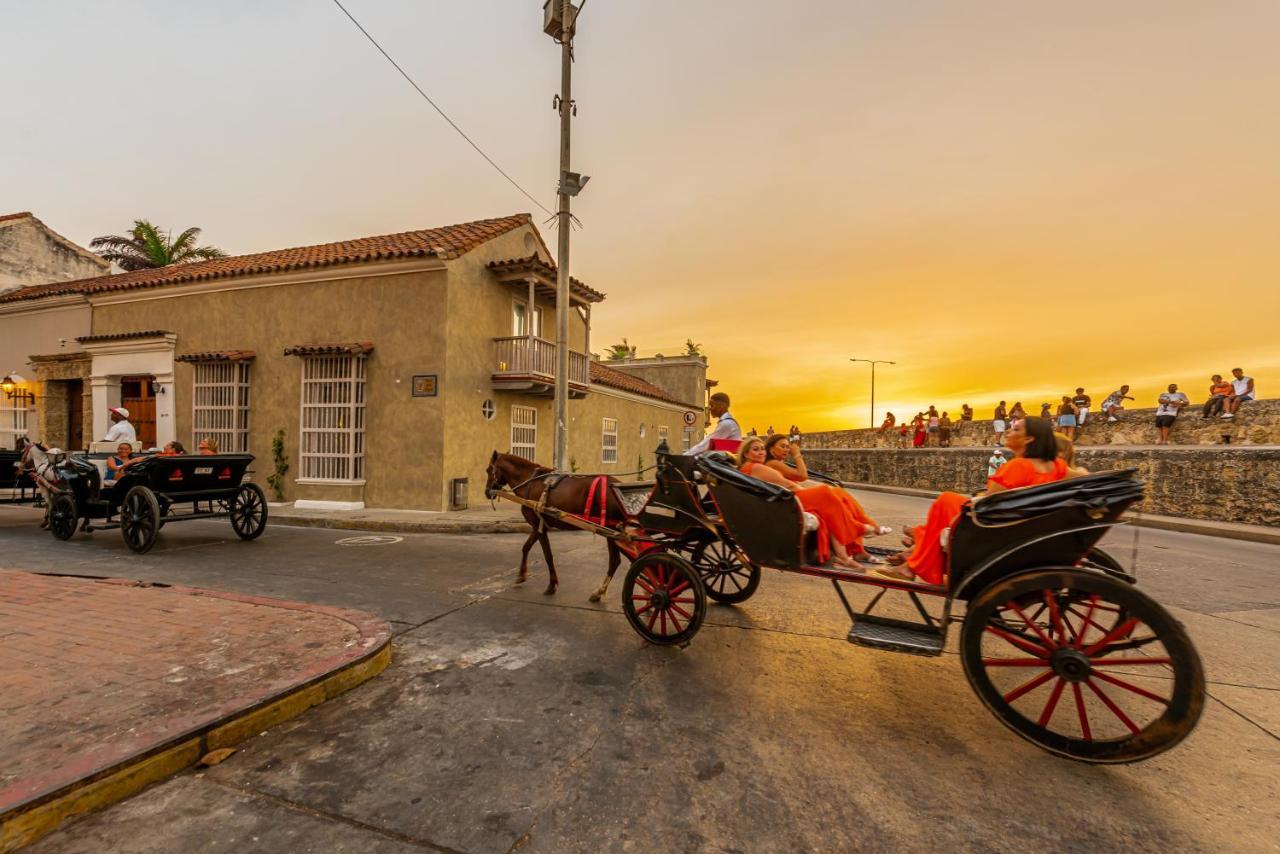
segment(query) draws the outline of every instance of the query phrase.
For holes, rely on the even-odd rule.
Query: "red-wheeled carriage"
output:
[[[861,646],[927,656],[942,655],[952,623],[960,623],[959,653],[966,677],[978,697],[1007,727],[1051,753],[1091,763],[1125,763],[1149,758],[1177,744],[1195,727],[1204,704],[1204,677],[1198,654],[1181,624],[1135,585],[1135,578],[1096,544],[1144,492],[1133,470],[1107,472],[987,496],[967,504],[946,545],[948,568],[945,585],[908,582],[817,563],[816,533],[791,491],[741,474],[727,458],[713,454],[695,458],[671,455],[659,447],[657,476],[641,506],[633,505],[625,525],[588,527],[618,542],[633,560],[622,585],[622,608],[638,634],[655,644],[688,644],[701,627],[709,600],[740,604],[757,591],[762,567],[829,579],[853,623],[847,640]],[[911,620],[876,612],[892,592],[910,606]],[[870,599],[859,609],[846,590],[868,587]]]

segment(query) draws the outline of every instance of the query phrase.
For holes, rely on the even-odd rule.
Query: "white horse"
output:
[[[45,514],[40,528],[49,528],[49,513],[55,494],[60,494],[65,491],[62,485],[62,479],[52,458],[63,453],[58,449],[47,449],[39,443],[24,437],[20,459],[15,463],[19,476],[25,473],[30,473],[32,479],[45,501]]]

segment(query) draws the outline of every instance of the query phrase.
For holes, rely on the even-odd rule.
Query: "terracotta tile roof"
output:
[[[76,341],[80,343],[90,343],[141,338],[156,337],[175,334],[167,330],[147,330],[139,331],[95,334],[77,337]]]
[[[284,356],[302,356],[352,354],[361,354],[370,352],[374,347],[373,342],[366,341],[362,342],[315,344],[302,344],[289,347],[284,350]]]
[[[233,361],[252,361],[255,357],[255,352],[251,350],[225,350],[221,351],[202,351],[183,354],[175,356],[175,361],[184,362],[210,362]]]
[[[610,368],[599,362],[591,361],[590,366],[590,379],[592,383],[607,386],[631,393],[694,408],[698,407],[675,398],[659,387],[638,377]]]
[[[190,282],[323,267],[354,263],[419,257],[456,258],[488,240],[531,222],[531,216],[527,213],[443,227],[216,259],[194,263],[27,287],[0,296],[0,303],[69,294],[91,294],[162,286]]]
[[[558,274],[556,265],[545,262],[536,254],[520,258],[493,261],[486,264],[487,268],[499,275],[506,273],[520,274],[534,272],[555,283]],[[570,276],[571,287],[580,299],[591,302],[602,302],[605,298],[605,294],[590,287],[576,278]]]

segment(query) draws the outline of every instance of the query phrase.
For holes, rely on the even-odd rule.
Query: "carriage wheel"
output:
[[[1204,705],[1204,676],[1199,657],[1183,627],[1156,602],[1131,585],[1109,576],[1070,569],[1032,571],[995,583],[970,602],[962,629],[961,652],[966,676],[977,695],[1005,725],[1042,748],[1062,756],[1087,762],[1116,764],[1147,759],[1177,744],[1195,727]]]
[[[140,554],[149,551],[154,544],[161,524],[161,514],[159,504],[153,491],[146,486],[138,485],[129,489],[120,510],[120,526],[125,543],[133,551]]]
[[[735,604],[747,601],[757,590],[762,573],[758,565],[744,563],[736,550],[721,539],[699,543],[694,549],[691,556],[691,562],[701,575],[708,597],[721,604]]]
[[[49,522],[49,528],[55,538],[63,541],[68,540],[74,535],[78,521],[78,514],[74,498],[67,494],[62,494],[55,497],[50,504],[48,512]]]
[[[622,588],[623,610],[634,629],[650,643],[662,645],[685,644],[696,634],[704,618],[706,609],[706,592],[700,576],[690,563],[680,556],[667,552],[655,552],[643,556],[631,564]]]
[[[230,503],[229,511],[231,524],[236,534],[242,539],[249,540],[256,539],[265,529],[267,521],[267,503],[265,494],[261,487],[253,483],[244,483]]]

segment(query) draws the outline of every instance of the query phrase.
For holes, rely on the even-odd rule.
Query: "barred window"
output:
[[[694,444],[694,430],[691,428],[685,428],[683,431],[682,442],[684,451],[688,451]]]
[[[216,441],[219,452],[240,453],[248,451],[250,408],[250,363],[246,361],[213,361],[194,363],[193,397],[193,420],[192,449],[198,447],[200,441],[207,439]]]
[[[310,480],[354,482],[363,480],[366,356],[360,355],[330,355],[305,357],[302,361],[300,463],[300,479]]]
[[[658,430],[658,435],[659,443],[668,442],[669,436],[669,431],[667,426],[659,425]]]
[[[4,446],[8,448],[14,447],[17,438],[28,435],[30,427],[35,424],[34,409],[28,407],[24,399],[20,396],[16,396],[13,400],[5,401],[5,405],[0,409],[0,441],[4,441]]]
[[[514,405],[511,410],[511,454],[534,461],[536,453],[537,431],[537,412],[536,408],[526,406]]]
[[[616,419],[607,417],[603,419],[602,442],[602,464],[616,464],[618,459],[618,423]]]

